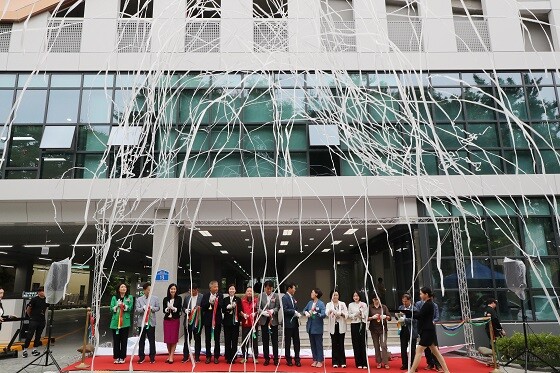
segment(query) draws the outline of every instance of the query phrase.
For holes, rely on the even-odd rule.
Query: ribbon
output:
[[[214,334],[216,323],[216,317],[218,305],[218,296],[216,295],[214,302],[212,318],[212,325],[211,334],[211,338],[214,339]]]
[[[235,306],[233,309],[234,315],[234,324],[238,324],[239,323],[238,318],[237,302],[236,304],[235,299],[236,298],[233,298]]]
[[[117,328],[116,334],[119,334],[120,329],[121,329],[124,322],[124,307],[125,307],[124,303],[120,303],[118,306],[119,308],[119,312]]]
[[[95,335],[95,319],[92,313],[90,316],[90,329],[91,337],[94,337]]]
[[[144,327],[148,330],[151,325],[150,324],[150,316],[151,308],[149,304],[147,307],[146,314],[144,322],[146,326]]]
[[[188,321],[188,324],[192,327],[194,327],[194,330],[198,333],[202,332],[201,331],[202,326],[201,319],[201,315],[200,306],[196,306],[195,308],[191,310]]]

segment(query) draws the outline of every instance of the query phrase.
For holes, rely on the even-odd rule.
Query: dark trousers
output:
[[[45,320],[30,320],[26,336],[24,345],[24,349],[28,348],[34,335],[35,337],[33,346],[34,348],[38,347],[42,345],[41,340],[41,336],[46,324]]]
[[[138,354],[140,359],[145,359],[145,342],[147,337],[149,344],[149,353],[150,361],[154,361],[156,353],[155,336],[155,326],[150,326],[149,328],[143,327],[139,338],[139,352]]]
[[[366,323],[351,323],[351,333],[352,343],[354,354],[355,363],[357,367],[367,366],[367,362],[366,343],[367,345],[366,336]]]
[[[191,328],[184,329],[185,337],[185,341],[183,349],[183,360],[187,360],[189,356],[190,352],[190,348],[192,339],[194,338],[195,348],[194,357],[196,362],[200,360],[201,342],[201,337],[202,329],[199,333],[196,329],[194,330]]]
[[[248,354],[248,345],[252,345],[254,359],[258,359],[258,328],[256,324],[253,332],[252,328],[246,327],[242,327],[242,343],[241,347],[243,358],[247,360]],[[253,333],[255,334],[253,338]]]
[[[299,327],[297,326],[292,328],[284,328],[285,354],[286,361],[290,363],[292,362],[291,351],[291,345],[293,340],[294,350],[294,356],[296,363],[300,362],[300,344]]]
[[[206,358],[212,358],[211,348],[212,336],[211,337],[212,331],[212,325],[204,325],[205,333],[205,338]],[[216,324],[214,331],[214,357],[217,358],[220,356],[220,342],[221,324]]]
[[[342,365],[346,365],[346,361],[345,350],[344,345],[345,333],[339,333],[339,326],[338,322],[335,326],[335,333],[330,335],[332,344],[332,364],[341,366]]]
[[[438,361],[433,354],[430,349],[431,348],[426,348],[425,351],[426,360],[428,365],[431,366],[439,367],[440,365]],[[437,346],[438,345],[437,336],[436,334],[435,346],[436,345]]]
[[[270,360],[270,340],[272,339],[273,358],[275,362],[279,360],[278,345],[278,325],[274,326],[270,326],[267,322],[267,324],[261,325],[263,348],[263,354],[265,362]]]
[[[127,342],[129,334],[129,327],[118,329],[112,329],[113,333],[113,359],[126,359],[127,351]]]
[[[224,353],[227,362],[232,362],[236,357],[237,349],[238,345],[239,329],[239,325],[229,325],[225,326],[224,324],[225,355]]]
[[[401,358],[402,366],[408,367],[408,355],[407,350],[410,345],[411,364],[414,359],[415,354],[416,350],[417,338],[410,339],[410,332],[403,327],[401,330],[400,338],[401,354]]]

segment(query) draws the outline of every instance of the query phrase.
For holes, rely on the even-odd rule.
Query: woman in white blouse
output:
[[[355,361],[357,369],[367,369],[368,364],[367,359],[366,347],[367,343],[366,338],[366,331],[367,329],[366,324],[368,313],[368,306],[361,300],[360,291],[354,291],[353,296],[353,302],[349,303],[348,308],[348,317],[351,321],[351,335]]]
[[[328,326],[332,344],[332,364],[333,368],[337,368],[340,366],[346,369],[346,360],[344,344],[345,333],[347,328],[346,319],[348,316],[348,310],[344,302],[339,301],[339,294],[336,290],[331,293],[331,301],[326,306],[326,312],[328,320]]]

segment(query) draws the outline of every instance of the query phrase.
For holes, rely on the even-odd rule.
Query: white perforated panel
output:
[[[328,52],[356,52],[356,46],[355,21],[338,21],[322,20],[321,25],[321,38],[323,49]]]
[[[55,53],[79,53],[81,48],[83,20],[67,18],[64,19],[54,18],[49,21],[47,33],[47,51]]]
[[[149,40],[151,28],[151,21],[147,20],[133,19],[127,19],[125,20],[119,20],[117,27],[117,51],[123,53],[140,53],[149,51],[150,47]]]
[[[9,52],[10,41],[11,39],[12,24],[0,24],[0,53],[5,53]]]
[[[486,20],[473,20],[472,22],[469,20],[454,20],[457,46],[458,52],[481,52],[490,51],[490,37],[488,29],[488,25]]]
[[[202,53],[206,52],[209,53],[220,53],[220,20],[188,21],[186,26],[185,49],[186,52]]]
[[[391,46],[391,50],[399,50],[403,52],[412,52],[423,51],[422,38],[422,22],[419,20],[411,20],[395,21],[388,21],[388,33],[390,41],[395,45]]]
[[[288,22],[285,20],[258,20],[254,22],[254,52],[288,52]]]

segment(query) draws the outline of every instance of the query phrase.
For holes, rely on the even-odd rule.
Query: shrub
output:
[[[560,336],[544,333],[534,334],[530,333],[527,337],[528,346],[529,350],[551,365],[556,367],[560,366]],[[515,332],[512,336],[508,337],[499,338],[496,343],[496,347],[501,360],[508,361],[524,351],[525,346],[523,333]],[[533,356],[529,355],[528,363],[530,368],[539,367],[544,367],[547,365]],[[524,355],[522,355],[513,362],[524,366]]]

